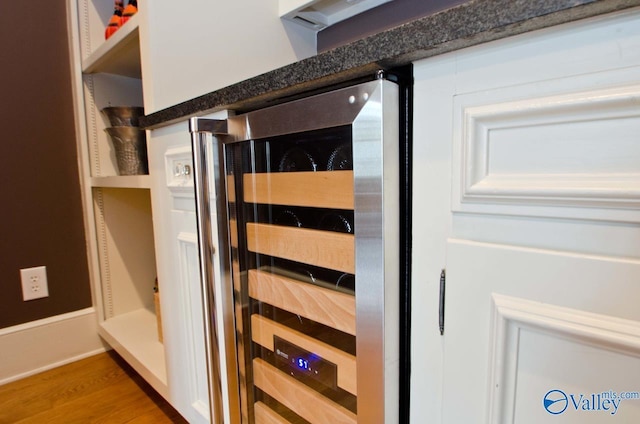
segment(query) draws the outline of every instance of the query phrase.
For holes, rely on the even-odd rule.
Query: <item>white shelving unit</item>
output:
[[[83,93],[78,95],[78,103],[85,105],[79,117],[86,134],[81,135],[79,150],[82,162],[85,205],[95,302],[99,315],[99,334],[115,350],[164,397],[168,396],[165,348],[158,338],[157,322],[154,307],[153,290],[157,276],[150,190],[151,184],[150,175],[119,176],[114,151],[105,129],[110,124],[100,111],[106,106],[143,106],[139,32],[142,9],[106,41],[103,32],[113,11],[113,2],[101,0],[69,0],[70,15],[76,14],[78,48],[74,50]]]
[[[156,321],[155,314],[147,309],[142,308],[129,313],[119,315],[103,322],[100,327],[100,335],[135,369],[164,397],[168,398],[167,379],[164,346],[157,340]]]
[[[141,78],[139,35],[139,15],[135,14],[124,25],[107,40],[104,40],[87,58],[83,60],[83,72],[88,73],[95,73],[99,72],[115,74],[135,78]]]
[[[96,177],[91,177],[91,185],[94,187],[117,188],[129,188],[150,189],[150,177],[147,175],[134,175],[132,176],[118,176]]]

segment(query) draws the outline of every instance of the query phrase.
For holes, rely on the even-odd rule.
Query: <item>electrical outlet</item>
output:
[[[40,298],[47,297],[49,296],[46,272],[46,266],[41,266],[37,267],[22,269],[20,270],[23,296],[23,301],[27,301]]]

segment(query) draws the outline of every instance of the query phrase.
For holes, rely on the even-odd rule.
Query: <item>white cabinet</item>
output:
[[[79,161],[81,168],[86,227],[95,307],[98,311],[100,335],[144,377],[161,394],[167,398],[167,379],[165,359],[165,348],[158,338],[157,323],[154,308],[154,289],[156,270],[149,175],[119,176],[114,152],[104,130],[110,123],[99,111],[106,106],[143,106],[139,37],[139,28],[144,9],[135,15],[110,38],[105,41],[104,30],[113,11],[113,2],[94,0],[68,0],[67,5],[72,43],[71,47],[77,120]]]
[[[145,0],[148,15],[147,24],[142,25],[140,34],[142,50],[145,104],[148,113],[160,110],[300,60],[316,54],[315,33],[295,23],[281,21],[279,13],[279,0],[212,1],[208,0],[194,0],[184,3]]]
[[[184,121],[150,131],[148,148],[156,248],[167,367],[168,395],[173,406],[191,423],[209,423],[211,411],[208,375],[206,345],[209,335],[205,334],[204,322],[212,320],[204,315],[202,286],[201,284],[191,141],[188,122]],[[222,410],[214,413],[224,415],[225,422],[230,422],[227,382],[227,376],[223,373],[216,377],[213,385],[220,391],[219,395],[222,399]],[[226,341],[221,338],[214,342],[219,350],[215,368],[226,369]],[[212,321],[221,322],[224,318],[221,310],[212,305],[209,312],[217,315]],[[229,116],[226,110],[207,116],[212,119],[225,119]],[[218,261],[214,259],[214,269],[215,281],[222,281]],[[213,297],[221,296],[219,284],[214,284]],[[214,257],[218,252],[217,237],[212,242]],[[212,211],[211,222],[215,234],[216,224],[215,211]],[[215,193],[210,193],[211,199],[215,201]]]
[[[184,122],[152,131],[152,137],[149,143],[149,163],[152,180],[152,194],[156,240],[156,252],[158,260],[158,273],[168,375],[169,397],[175,408],[191,423],[209,423],[209,407],[201,290],[200,284],[195,205],[192,172],[192,158],[188,125]]]
[[[637,307],[639,264],[640,217],[636,193],[640,188],[640,114],[640,13],[638,9],[525,34],[415,63],[413,281],[411,422],[420,423],[502,422],[537,423],[558,419],[568,423],[600,423],[614,416],[621,422],[637,422],[640,418],[640,403],[615,397],[614,392],[630,391],[640,376],[640,313]],[[440,269],[446,269],[444,336],[437,329]],[[592,399],[608,399],[593,406]]]

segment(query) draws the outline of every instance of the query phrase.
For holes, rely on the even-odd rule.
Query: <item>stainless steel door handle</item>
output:
[[[191,135],[197,224],[198,244],[200,263],[200,275],[203,304],[203,317],[205,345],[207,360],[207,375],[209,394],[211,423],[223,423],[224,419],[221,386],[219,352],[219,340],[215,323],[216,312],[215,308],[214,271],[213,263],[215,251],[212,241],[211,210],[211,203],[207,148],[207,133],[214,127],[219,128],[226,128],[226,120],[222,127],[219,120],[215,124],[210,120],[192,118],[189,125]]]

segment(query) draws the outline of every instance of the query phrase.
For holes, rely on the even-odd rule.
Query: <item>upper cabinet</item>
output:
[[[140,25],[140,40],[146,113],[151,113],[264,73],[316,54],[316,40],[314,32],[294,23],[281,20],[279,12],[279,0],[260,0],[226,1],[197,0],[181,3],[148,0],[141,4],[147,6],[145,22]]]

